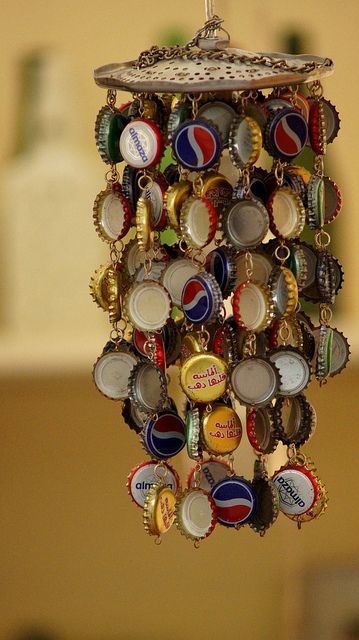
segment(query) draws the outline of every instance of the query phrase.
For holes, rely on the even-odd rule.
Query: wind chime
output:
[[[343,280],[342,266],[329,250],[330,238],[327,228],[339,215],[343,201],[337,184],[325,174],[324,161],[327,145],[336,138],[340,124],[336,108],[324,97],[320,80],[333,72],[333,61],[317,57],[249,52],[229,47],[229,35],[207,0],[205,24],[186,46],[154,47],[141,53],[136,61],[108,65],[95,70],[95,83],[107,89],[107,101],[98,114],[95,127],[96,144],[102,160],[108,165],[104,187],[93,204],[96,232],[109,246],[109,263],[96,270],[90,284],[92,297],[108,314],[111,327],[109,339],[93,367],[94,384],[105,397],[122,402],[122,418],[137,434],[149,458],[134,468],[128,476],[128,493],[142,511],[145,530],[159,542],[174,522],[182,534],[198,545],[218,524],[238,529],[246,524],[262,536],[281,512],[299,525],[319,517],[327,507],[327,493],[313,462],[301,449],[316,429],[316,412],[303,393],[313,376],[321,385],[344,369],[349,357],[349,344],[341,332],[330,325],[333,305]],[[236,402],[246,407],[246,432],[256,456],[252,480],[236,474],[233,453],[240,445],[243,430]],[[185,447],[193,465],[184,489],[177,473],[168,461]],[[280,442],[287,446],[287,462],[269,478],[266,460]],[[186,403],[168,396],[169,366],[171,378],[177,375]],[[313,302],[318,310],[318,325],[302,310],[300,300]],[[314,165],[311,171],[298,164],[297,157],[308,148]],[[119,106],[115,98],[117,89],[131,92],[132,100]],[[257,165],[260,154],[268,169]]]

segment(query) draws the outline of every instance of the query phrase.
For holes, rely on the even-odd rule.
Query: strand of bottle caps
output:
[[[106,104],[98,113],[95,130],[97,148],[108,169],[105,188],[96,197],[93,216],[97,234],[109,245],[110,261],[96,271],[90,283],[91,293],[97,304],[108,313],[111,326],[110,338],[93,368],[94,384],[105,397],[122,402],[122,418],[137,433],[149,459],[136,466],[128,476],[128,491],[134,503],[143,509],[144,528],[159,541],[174,521],[183,535],[197,543],[212,533],[217,523],[238,529],[247,524],[262,536],[281,512],[299,524],[318,518],[327,507],[327,492],[311,459],[300,450],[316,430],[316,412],[303,393],[313,376],[322,384],[345,368],[350,353],[348,342],[341,332],[330,325],[334,300],[342,285],[343,269],[329,249],[330,237],[325,228],[335,220],[343,206],[339,186],[323,172],[326,147],[337,135],[340,123],[336,108],[323,97],[321,84],[314,82],[306,90],[288,86],[265,93],[260,91],[172,96],[151,94],[135,95],[131,102],[116,107],[116,93],[109,89]],[[234,472],[234,451],[241,445],[242,425],[234,403],[246,406],[246,433],[257,456],[251,481]],[[193,465],[185,489],[181,489],[179,475],[168,462],[185,447]],[[184,408],[168,396],[168,369],[172,364],[179,367],[180,384],[187,400]],[[287,462],[269,478],[266,460],[280,442],[287,446]],[[315,326],[299,304],[299,298],[319,306],[319,324]],[[269,172],[256,164],[263,147],[272,161]],[[295,162],[300,153],[309,154],[312,172]],[[164,151],[172,158],[162,172]],[[120,180],[117,164],[124,169]]]

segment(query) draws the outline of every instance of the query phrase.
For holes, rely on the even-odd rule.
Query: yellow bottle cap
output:
[[[224,359],[217,355],[211,352],[197,353],[191,356],[183,363],[180,375],[181,386],[188,398],[196,402],[203,403],[208,403],[222,396],[226,392],[227,382],[228,366]]]
[[[208,452],[217,455],[225,455],[233,452],[239,446],[242,435],[242,427],[240,419],[236,412],[230,407],[224,404],[218,404],[209,412],[205,414],[202,420],[202,435],[204,447]]]
[[[150,489],[147,494],[145,501],[143,515],[144,527],[149,535],[160,535],[167,532],[173,523],[176,500],[174,493],[169,487],[156,483]]]

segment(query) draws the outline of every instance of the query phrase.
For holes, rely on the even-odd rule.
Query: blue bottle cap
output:
[[[255,511],[256,505],[256,498],[251,483],[243,478],[238,476],[233,476],[220,481],[212,488],[211,495],[216,505],[218,522],[226,526],[233,527],[237,525],[242,525],[249,521]]]
[[[186,440],[185,433],[185,424],[178,414],[174,411],[169,410],[165,410],[158,413],[156,417],[150,418],[145,425],[143,433],[143,441],[145,448],[150,455],[159,459],[166,459],[178,454],[182,450],[185,445]]]
[[[214,321],[220,310],[223,301],[220,289],[215,278],[210,274],[206,272],[201,273],[188,279],[184,287],[182,295],[182,308],[185,315],[189,322],[197,324],[209,323]]]
[[[185,123],[179,127],[173,136],[172,145],[174,154],[180,164],[184,167],[191,170],[204,170],[209,168],[216,164],[219,159],[221,151],[221,146],[220,135],[214,126],[206,122],[193,120]]]
[[[289,161],[298,156],[305,146],[308,135],[308,125],[303,115],[294,109],[282,109],[269,118],[265,132],[265,145],[269,153],[274,157]]]

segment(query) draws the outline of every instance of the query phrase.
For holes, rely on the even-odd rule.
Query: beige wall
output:
[[[83,640],[196,638],[203,640],[239,638],[247,640],[301,640],[303,577],[308,568],[357,562],[358,558],[357,460],[358,440],[358,391],[359,371],[357,362],[319,391],[315,384],[309,394],[318,409],[318,431],[306,449],[316,461],[331,494],[328,514],[299,532],[283,516],[263,540],[247,529],[237,533],[219,528],[198,552],[173,530],[158,549],[142,531],[141,514],[129,500],[124,485],[127,472],[145,458],[137,438],[121,423],[119,406],[102,398],[91,385],[90,370],[108,330],[102,317],[89,300],[85,279],[72,291],[71,314],[45,314],[54,302],[57,290],[46,278],[49,262],[43,273],[31,274],[29,286],[45,285],[44,298],[33,307],[31,329],[13,331],[5,324],[0,339],[1,355],[0,536],[0,639],[9,640],[20,628],[36,624],[57,632],[60,638]],[[66,216],[62,251],[48,254],[64,272],[75,245],[80,263],[96,269],[101,258],[97,237],[82,229],[91,218],[91,201],[100,189],[103,170],[93,143],[93,121],[105,95],[92,83],[92,68],[113,61],[133,58],[142,49],[157,41],[170,26],[191,34],[202,22],[202,1],[184,0],[176,3],[133,0],[129,2],[54,2],[17,0],[3,8],[0,35],[2,73],[0,119],[2,124],[1,171],[7,175],[18,106],[18,59],[32,48],[49,47],[63,53],[69,64],[75,125],[73,141],[93,168],[95,178],[78,214],[75,240]],[[337,73],[325,82],[326,93],[342,114],[342,131],[327,155],[334,177],[344,190],[345,210],[336,227],[339,249],[347,274],[344,292],[340,293],[343,317],[334,320],[356,342],[358,315],[357,274],[359,267],[357,207],[358,195],[357,163],[359,86],[357,78],[359,3],[349,0],[224,1],[215,3],[236,43],[253,50],[277,50],[283,30],[293,26],[304,30],[309,52],[334,58]],[[6,249],[14,240],[3,231],[0,237],[7,259],[2,271],[8,288],[15,273],[25,278],[31,265],[22,252],[16,262]],[[250,474],[250,451],[244,445],[237,455],[237,471]],[[47,244],[46,223],[37,226],[39,244]],[[49,153],[48,164],[56,168],[56,158]],[[2,212],[3,221],[11,215],[11,207]],[[3,296],[4,312],[8,315],[7,296]],[[34,229],[38,219],[33,211]]]

